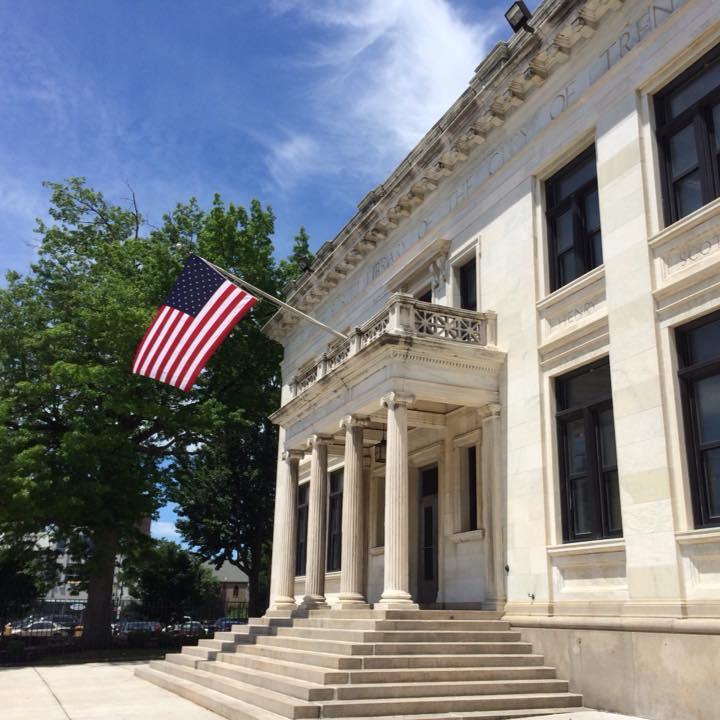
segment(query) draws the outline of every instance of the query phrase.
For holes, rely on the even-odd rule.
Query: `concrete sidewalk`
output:
[[[219,720],[219,716],[156,686],[134,676],[133,671],[138,663],[108,663],[102,663],[16,668],[0,668],[0,719],[8,720]],[[578,711],[560,715],[543,716],[537,720],[638,720],[626,716],[590,711]]]

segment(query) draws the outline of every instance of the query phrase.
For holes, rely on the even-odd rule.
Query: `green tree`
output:
[[[279,267],[280,276],[283,283],[292,281],[302,276],[305,272],[309,271],[315,259],[315,255],[311,252],[309,244],[309,237],[304,226],[301,226],[297,234],[294,238],[293,247],[291,253],[286,260],[281,260]]]
[[[217,612],[219,607],[219,583],[210,568],[203,564],[199,556],[168,540],[157,540],[138,546],[123,563],[122,580],[128,587],[132,595],[140,601],[143,611],[147,616],[165,623],[180,619],[187,613],[197,618]]]
[[[129,369],[138,340],[182,265],[183,254],[162,239],[140,237],[141,217],[134,207],[122,208],[111,204],[77,178],[62,184],[50,183],[52,224],[38,223],[40,242],[38,258],[27,275],[9,274],[0,294],[0,532],[19,536],[48,531],[54,539],[66,538],[88,592],[85,637],[90,644],[109,640],[113,580],[117,555],[128,550],[139,538],[138,521],[156,512],[168,474],[167,464],[160,461],[179,444],[193,442],[191,430],[200,426],[197,404],[172,388],[131,375]]]

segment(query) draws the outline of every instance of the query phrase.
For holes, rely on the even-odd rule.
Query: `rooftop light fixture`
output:
[[[518,0],[512,4],[510,8],[505,13],[505,17],[515,34],[522,29],[532,34],[536,30],[528,24],[533,14],[528,9],[526,5],[522,0]]]

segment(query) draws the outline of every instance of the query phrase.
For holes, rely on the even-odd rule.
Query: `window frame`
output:
[[[550,287],[551,292],[558,290],[603,264],[602,259],[594,264],[592,238],[599,231],[602,246],[602,226],[600,221],[598,229],[590,233],[586,229],[584,199],[594,191],[599,196],[597,177],[597,160],[594,142],[552,175],[544,181],[545,195],[545,214],[548,240]],[[556,219],[569,209],[573,210],[573,244],[572,249],[576,254],[576,271],[579,256],[582,260],[582,268],[573,279],[560,284],[560,271]],[[594,176],[565,197],[556,199],[557,189],[564,176],[570,175],[581,165],[593,158],[595,171]]]
[[[660,167],[663,213],[665,225],[670,225],[687,216],[679,214],[673,185],[698,169],[700,178],[702,207],[720,196],[720,145],[715,144],[710,113],[713,106],[720,104],[720,86],[709,92],[680,113],[676,118],[669,120],[669,105],[675,93],[720,60],[720,45],[718,45],[681,73],[656,93],[653,99],[655,118],[655,131]],[[671,161],[669,149],[669,139],[688,126],[693,126],[695,146],[698,158],[697,165],[687,169],[676,178],[672,177]]]
[[[609,485],[605,481],[605,474],[614,472],[618,476],[617,451],[614,465],[603,465],[599,437],[600,426],[599,419],[600,413],[609,410],[613,413],[612,391],[606,395],[599,396],[586,405],[578,405],[561,409],[565,388],[561,385],[569,380],[609,364],[609,359],[605,357],[555,378],[556,412],[555,410],[559,471],[563,542],[568,543],[623,537],[622,518],[619,529],[610,529],[610,500],[608,496]],[[568,465],[568,423],[578,419],[583,419],[588,467],[586,474],[590,478],[593,494],[593,508],[592,529],[591,533],[577,534],[574,529],[573,496],[573,481]],[[618,487],[618,511],[621,510]]]
[[[342,562],[342,516],[344,481],[344,468],[339,468],[328,473],[327,480],[327,531],[326,554],[326,572],[335,572],[341,570]],[[337,489],[333,491],[333,482],[335,478],[339,478]],[[334,521],[336,525],[336,533],[333,525]]]
[[[720,374],[720,353],[713,359],[692,363],[690,357],[688,340],[692,331],[711,323],[720,321],[720,311],[715,311],[676,328],[675,339],[678,358],[678,377],[680,388],[683,425],[688,465],[690,492],[694,524],[696,528],[710,528],[720,526],[720,513],[716,517],[711,515],[705,477],[702,471],[702,453],[720,447],[720,441],[704,443],[700,439],[696,412],[695,381]],[[713,447],[700,447],[704,445]]]
[[[303,483],[298,485],[298,492],[296,508],[296,536],[295,540],[296,544],[295,573],[295,577],[301,577],[306,574],[307,564],[307,545],[308,523],[309,501],[309,483]]]

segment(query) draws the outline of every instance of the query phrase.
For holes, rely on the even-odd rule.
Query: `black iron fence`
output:
[[[105,633],[105,640],[91,643],[85,633],[85,601],[71,599],[60,601],[39,601],[21,614],[0,610],[0,665],[27,664],[42,661],[73,661],[81,658],[118,657],[150,657],[179,649],[182,645],[195,644],[201,639],[214,637],[215,632],[231,630],[232,625],[247,623],[248,604],[244,602],[210,601],[204,603],[179,605],[161,601],[143,603],[133,600],[115,601],[113,609],[113,620]]]

